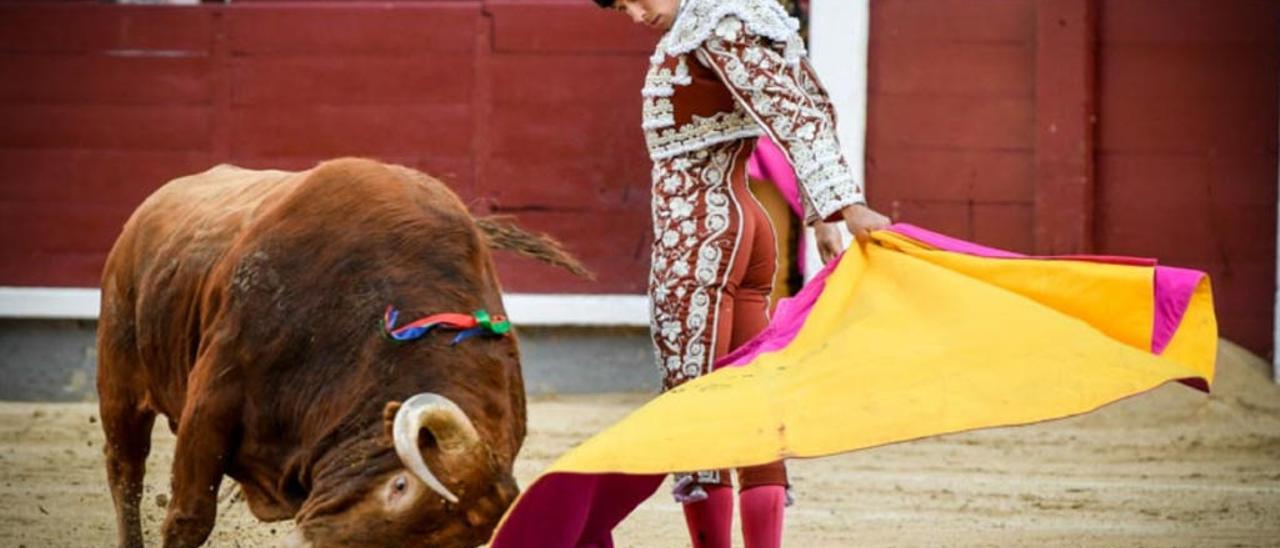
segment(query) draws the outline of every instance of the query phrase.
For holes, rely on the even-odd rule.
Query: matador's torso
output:
[[[798,25],[774,0],[684,0],[675,22],[656,47],[645,82],[643,127],[651,159],[657,162],[730,141],[770,135],[788,155],[801,181],[810,217],[827,218],[852,201],[862,201],[862,188],[842,156],[835,130],[835,113],[830,101],[805,56],[804,44],[797,33]]]

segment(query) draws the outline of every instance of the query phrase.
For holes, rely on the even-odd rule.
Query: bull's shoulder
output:
[[[280,195],[296,177],[295,173],[272,170],[252,170],[224,164],[196,174],[175,178],[154,191],[135,211],[125,225],[113,249],[107,266],[109,270],[127,270],[137,277],[145,277],[153,265],[193,262],[197,270],[206,268],[252,220],[257,210],[273,195]]]

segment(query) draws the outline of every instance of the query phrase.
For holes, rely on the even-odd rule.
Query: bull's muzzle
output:
[[[284,538],[282,546],[285,548],[311,548],[312,544],[306,540],[305,536],[300,528],[295,528],[289,535]]]

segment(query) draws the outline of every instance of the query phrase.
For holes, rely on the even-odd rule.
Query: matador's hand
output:
[[[867,242],[871,232],[887,228],[891,223],[889,218],[877,212],[862,204],[854,204],[841,210],[844,221],[851,234],[862,244]]]
[[[821,260],[823,264],[829,263],[835,257],[844,250],[844,246],[843,237],[836,224],[820,222],[813,226],[816,246]]]

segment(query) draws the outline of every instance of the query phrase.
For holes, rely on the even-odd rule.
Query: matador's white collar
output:
[[[675,56],[693,51],[709,38],[723,18],[732,16],[743,22],[749,32],[785,46],[784,55],[788,63],[794,63],[804,55],[804,46],[799,36],[799,23],[775,0],[681,0],[671,28],[666,33],[659,44],[659,52]]]

